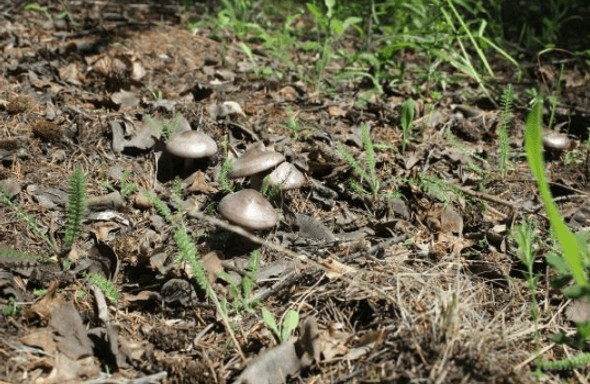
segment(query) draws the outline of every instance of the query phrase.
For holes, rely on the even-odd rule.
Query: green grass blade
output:
[[[526,141],[525,148],[529,165],[532,173],[536,180],[542,200],[553,230],[562,249],[564,257],[570,268],[575,281],[580,287],[587,287],[588,283],[584,270],[582,260],[582,251],[575,236],[565,223],[556,205],[553,201],[545,175],[545,167],[542,155],[541,119],[542,107],[542,101],[537,100],[527,118],[526,125]]]

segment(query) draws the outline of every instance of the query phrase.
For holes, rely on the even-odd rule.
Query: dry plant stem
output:
[[[167,372],[163,371],[155,374],[145,376],[135,379],[130,380],[122,378],[118,379],[115,379],[111,377],[97,379],[84,381],[85,383],[90,384],[148,384],[155,383],[164,382],[167,377]]]
[[[276,251],[290,257],[294,260],[301,262],[303,264],[307,264],[320,269],[326,272],[332,272],[332,268],[330,268],[329,263],[330,259],[317,261],[309,258],[307,256],[301,255],[291,250],[263,239],[250,233],[244,229],[203,213],[199,212],[192,215],[197,219],[205,221],[236,234],[242,236],[255,243]],[[350,284],[375,293],[381,298],[389,302],[396,303],[390,295],[378,287],[368,283],[359,282],[344,275],[338,274],[338,278]]]
[[[499,198],[493,195],[477,191],[475,191],[465,187],[452,184],[453,186],[461,191],[466,194],[479,199],[484,200],[502,205],[509,207],[514,210],[519,210],[522,208],[512,202],[505,200]],[[503,213],[499,212],[500,213],[505,216]]]
[[[522,362],[516,365],[514,368],[516,371],[520,370],[526,366],[539,357],[544,355],[547,351],[551,350],[556,345],[555,343],[551,343],[551,344],[545,347],[539,351],[535,353],[528,358]]]

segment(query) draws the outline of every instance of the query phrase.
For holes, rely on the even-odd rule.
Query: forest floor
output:
[[[290,67],[264,51],[255,40],[245,42],[203,27],[191,34],[181,20],[182,6],[116,5],[63,1],[47,7],[48,13],[23,10],[22,2],[4,2],[0,19],[0,183],[13,204],[0,205],[0,379],[5,382],[58,383],[238,382],[265,383],[294,382],[317,383],[533,383],[536,356],[548,361],[573,355],[577,350],[551,340],[552,334],[574,331],[568,300],[549,284],[552,273],[541,256],[551,250],[547,220],[525,156],[523,137],[529,102],[520,97],[506,113],[486,97],[474,80],[443,64],[434,70],[449,80],[446,87],[429,84],[413,72],[364,101],[359,98],[372,85],[341,77],[337,59],[327,66],[316,84],[301,78],[301,73],[312,73],[318,58],[304,51],[290,52]],[[517,82],[515,69],[498,59],[491,60],[497,77],[487,83],[496,96],[511,82],[518,96],[537,88],[557,97],[554,131],[567,133],[567,148],[546,148],[547,176],[566,221],[578,229],[586,227],[582,203],[588,198],[590,103],[588,66],[575,60],[523,62],[523,79]],[[222,219],[215,206],[230,188],[236,191],[249,187],[248,179],[222,180],[224,160],[259,142],[281,153],[305,175],[304,186],[269,197],[280,221],[272,229],[245,235]],[[197,250],[215,295],[231,302],[225,320],[186,264],[178,261],[177,228],[145,198],[145,190],[157,196],[174,212],[182,205],[182,222]],[[166,134],[182,126],[200,130],[218,142],[218,154],[190,165],[173,158],[163,147]],[[517,223],[535,223],[538,322],[531,319],[533,297],[509,232]],[[63,247],[69,184],[77,167],[85,174],[88,212],[72,247]],[[541,373],[540,382],[590,382],[589,370]],[[287,330],[297,312],[300,326],[290,338],[275,334],[260,312],[264,306]],[[121,298],[113,302],[85,278],[92,271],[113,282]],[[401,112],[404,101],[414,98],[413,126],[404,142]],[[503,123],[508,129],[507,172],[501,172],[499,128]],[[427,68],[428,61],[408,50],[397,58],[408,68]],[[249,272],[248,265],[256,249],[261,257],[256,273]],[[242,291],[239,295],[219,274],[225,272]],[[351,157],[367,175],[351,166]],[[57,17],[63,11],[69,12],[70,20]]]

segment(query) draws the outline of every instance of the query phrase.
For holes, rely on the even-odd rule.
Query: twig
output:
[[[205,221],[239,235],[244,237],[252,242],[276,251],[304,264],[307,264],[327,272],[333,272],[329,267],[328,260],[316,261],[304,255],[300,255],[297,253],[280,245],[276,244],[250,233],[242,228],[205,214],[201,212],[197,212],[192,215],[197,219]],[[392,296],[375,285],[364,282],[359,282],[343,274],[338,274],[338,278],[352,285],[375,292],[378,296],[387,301],[392,302]]]

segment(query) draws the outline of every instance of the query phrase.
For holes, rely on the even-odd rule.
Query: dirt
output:
[[[550,341],[553,333],[575,329],[563,312],[568,301],[548,283],[552,273],[541,257],[550,245],[539,241],[538,286],[539,342],[530,316],[532,297],[508,231],[516,223],[538,221],[538,240],[548,239],[548,226],[523,150],[524,123],[529,107],[524,99],[516,100],[509,126],[510,168],[504,177],[498,168],[498,129],[502,113],[471,80],[450,67],[442,68],[453,81],[446,88],[424,82],[412,71],[394,87],[362,104],[358,97],[367,84],[337,80],[338,62],[327,68],[322,88],[299,77],[314,66],[314,58],[305,52],[291,52],[294,66],[286,67],[253,41],[255,68],[233,35],[203,27],[191,34],[185,26],[185,7],[147,2],[123,5],[105,2],[40,2],[51,14],[23,10],[23,2],[3,2],[0,16],[0,180],[15,204],[36,221],[42,235],[7,206],[0,207],[0,335],[0,379],[6,382],[231,383],[266,350],[271,356],[279,341],[262,320],[260,308],[229,313],[238,348],[213,302],[194,279],[192,269],[175,261],[178,254],[173,228],[142,195],[142,190],[154,192],[174,211],[174,178],[181,177],[186,226],[217,296],[231,298],[229,283],[215,276],[220,270],[244,278],[251,251],[261,249],[261,266],[253,291],[277,320],[292,308],[309,330],[298,329],[294,348],[307,348],[314,359],[302,360],[286,382],[325,383],[533,383],[534,357],[540,350],[547,361],[572,355],[576,350]],[[554,57],[530,64],[522,82],[515,82],[515,71],[496,57],[497,78],[489,83],[497,101],[504,84],[514,82],[516,95],[534,87],[552,93],[561,64],[565,62],[555,124],[580,151],[579,161],[565,164],[565,151],[546,149],[547,171],[555,198],[569,223],[588,194],[587,129],[590,125],[588,66],[579,61]],[[271,201],[280,221],[270,230],[242,236],[237,228],[217,222],[216,205],[226,193],[218,177],[228,153],[240,154],[259,141],[281,153],[307,177],[303,188],[277,194]],[[205,132],[219,144],[217,156],[187,165],[167,153],[153,126],[179,123]],[[69,180],[77,167],[85,174],[90,205],[79,237],[71,248],[63,247]],[[367,158],[360,129],[366,123],[376,150],[376,179],[382,183],[376,196],[359,194],[349,182],[361,178],[342,155],[342,147],[363,165]],[[122,298],[117,304],[100,298],[100,291],[83,277],[94,271],[113,281]],[[402,153],[401,104],[408,98],[416,99],[414,128],[406,151]],[[589,382],[589,370],[580,369],[564,373],[546,372],[542,382]],[[408,52],[399,57],[409,67],[426,65],[418,55]],[[46,262],[7,257],[10,250],[52,259]],[[242,113],[223,113],[219,104],[236,102]],[[264,77],[256,68],[275,68],[284,75]],[[415,92],[430,88],[441,93],[439,101]],[[267,366],[256,382],[273,382]],[[249,186],[248,179],[232,181],[235,191]],[[126,195],[123,190],[134,182],[138,188]],[[281,355],[270,360],[280,368]],[[53,250],[43,236],[59,246]],[[70,18],[57,17],[64,10]]]

